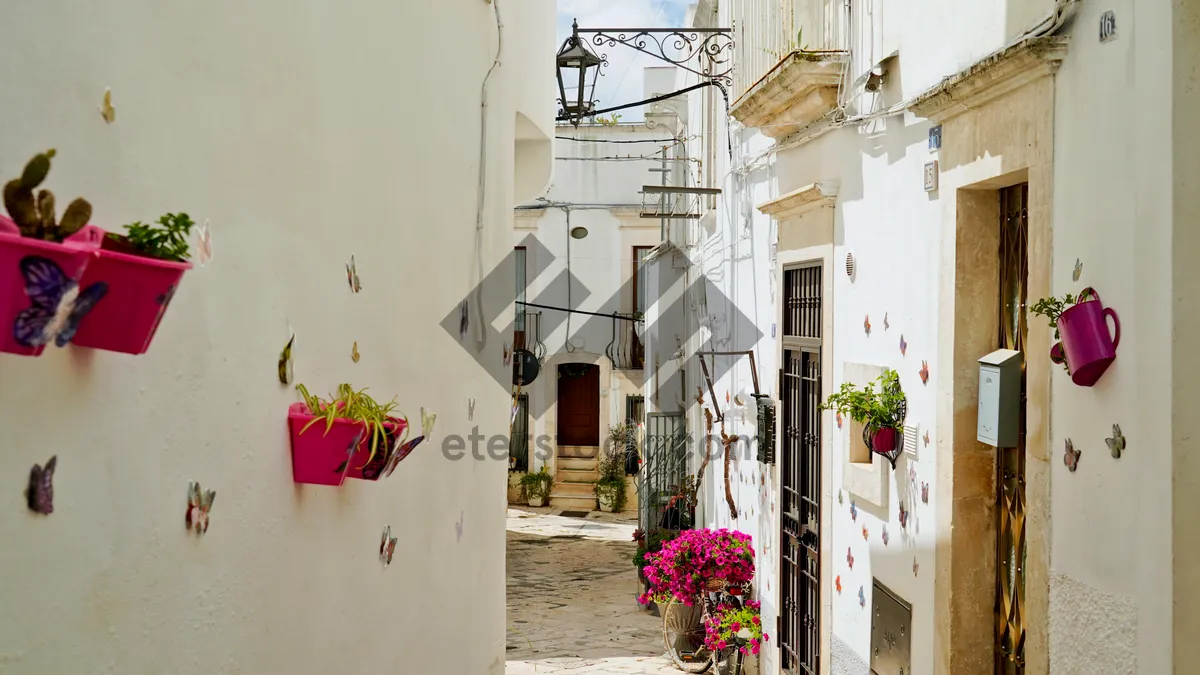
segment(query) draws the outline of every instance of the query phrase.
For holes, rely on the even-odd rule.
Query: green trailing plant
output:
[[[602,477],[594,483],[594,489],[597,499],[611,504],[614,513],[619,513],[624,509],[627,499],[627,479],[622,475],[618,477]]]
[[[620,424],[609,427],[608,442],[601,450],[597,465],[599,478],[594,484],[594,491],[598,500],[603,500],[611,504],[614,512],[620,512],[624,507],[626,500],[625,455],[628,442],[635,431],[631,425]]]
[[[20,230],[22,236],[49,241],[61,242],[84,227],[92,215],[92,205],[81,197],[71,202],[63,213],[61,220],[57,220],[54,194],[46,189],[35,191],[45,180],[51,167],[51,160],[55,155],[55,150],[51,149],[33,157],[26,165],[20,177],[6,183],[3,190],[3,199],[5,208]]]
[[[553,478],[544,464],[537,472],[530,472],[520,478],[520,498],[527,503],[532,497],[539,497],[544,501],[548,499],[553,482]]]
[[[860,423],[882,427],[897,427],[902,424],[905,399],[896,371],[887,368],[876,380],[863,387],[845,381],[838,392],[829,396],[821,408],[825,410],[835,410]]]
[[[618,126],[621,115],[614,112],[608,117],[600,116],[594,117],[595,121],[604,126]]]
[[[146,224],[139,221],[125,225],[126,234],[111,233],[107,236],[111,241],[118,242],[131,251],[143,256],[173,261],[186,261],[190,256],[189,239],[192,229],[196,224],[187,213],[167,213],[159,218],[155,224]]]
[[[356,391],[348,384],[339,384],[336,395],[327,400],[311,394],[303,384],[297,384],[296,388],[313,418],[300,430],[302,434],[319,421],[325,420],[325,434],[331,429],[336,419],[346,419],[363,424],[370,437],[370,454],[366,463],[370,463],[378,451],[388,451],[388,434],[384,425],[395,419],[391,414],[399,407],[394,399],[386,404],[381,404],[365,393],[367,388]]]
[[[1060,337],[1058,326],[1058,322],[1063,312],[1078,302],[1078,298],[1072,294],[1068,293],[1062,299],[1052,296],[1041,299],[1028,309],[1032,313],[1046,317],[1049,321],[1049,326],[1055,329],[1054,339],[1059,341]]]

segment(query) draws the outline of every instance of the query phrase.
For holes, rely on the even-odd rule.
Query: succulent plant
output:
[[[51,166],[51,160],[55,155],[55,150],[51,149],[33,157],[27,164],[19,178],[11,180],[4,186],[3,195],[4,205],[10,216],[20,229],[22,236],[60,242],[82,229],[92,216],[92,206],[85,199],[77,198],[68,205],[59,221],[56,216],[54,194],[48,190],[34,191],[45,181]]]

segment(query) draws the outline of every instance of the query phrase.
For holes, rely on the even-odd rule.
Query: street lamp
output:
[[[594,109],[595,103],[592,97],[601,65],[605,62],[588,49],[584,40],[580,39],[577,21],[573,21],[573,34],[565,40],[556,57],[558,86],[560,90],[559,102],[561,106],[558,117],[568,119],[577,127],[583,118],[591,115]],[[567,99],[567,82],[577,82],[577,96],[572,102]],[[590,76],[591,82],[589,87],[588,80]],[[590,75],[588,69],[593,69]]]

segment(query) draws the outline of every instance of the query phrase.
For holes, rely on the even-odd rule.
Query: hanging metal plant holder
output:
[[[896,461],[903,451],[904,446],[903,437],[903,427],[906,416],[906,400],[900,404],[896,413],[891,419],[881,420],[874,420],[863,426],[863,440],[866,446],[874,453],[880,455],[888,460],[893,470],[895,470]]]

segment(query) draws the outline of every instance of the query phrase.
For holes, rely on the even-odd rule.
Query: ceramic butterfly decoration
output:
[[[19,262],[20,272],[24,280],[26,293],[32,305],[18,313],[13,325],[13,337],[18,344],[27,347],[39,347],[53,342],[61,349],[74,337],[81,321],[107,293],[108,285],[104,282],[98,282],[81,291],[77,282],[69,278],[55,262],[41,256],[27,256]]]
[[[469,310],[467,300],[463,300],[460,304],[460,314],[459,323],[460,339],[466,339],[469,331]]]
[[[197,229],[197,238],[196,247],[198,254],[198,262],[202,267],[212,260],[213,254],[209,221],[206,219],[203,225]]]
[[[384,477],[390,476],[398,464],[410,454],[419,445],[430,436],[436,420],[437,414],[428,415],[425,409],[420,408],[422,431],[421,435],[402,444],[393,451],[384,469]]]
[[[294,332],[281,352],[278,362],[278,378],[281,384],[287,385],[291,384],[294,375],[293,358],[293,349],[295,337]]]
[[[1072,277],[1073,281],[1078,282],[1081,276],[1083,269],[1083,265],[1080,259],[1078,257],[1074,266]]]
[[[1111,453],[1114,458],[1120,458],[1126,446],[1126,440],[1118,424],[1114,424],[1112,428],[1113,430],[1113,437],[1105,439]]]
[[[209,515],[215,496],[215,490],[202,491],[199,482],[191,481],[188,488],[188,507],[185,518],[186,528],[198,534],[205,534],[208,528]]]
[[[1078,462],[1081,454],[1081,450],[1076,450],[1071,439],[1067,438],[1065,442],[1064,463],[1071,472],[1075,472],[1077,468]]]
[[[390,524],[384,528],[381,541],[380,550],[380,561],[385,567],[390,565],[392,561],[398,538],[391,536]]]
[[[57,460],[56,456],[52,456],[44,466],[34,465],[31,469],[28,486],[26,493],[28,509],[44,515],[53,514],[53,487],[52,482]]]
[[[883,321],[884,323],[885,331],[889,330],[890,328],[889,318],[889,314],[885,312],[885,316]]]
[[[855,501],[852,500],[850,506],[850,512],[852,517],[852,521],[856,521],[857,515],[857,510]]]
[[[361,283],[357,271],[355,259],[353,253],[350,260],[346,265],[347,278],[350,287],[353,293],[359,293],[362,289]]]
[[[475,410],[475,404],[476,402],[474,398],[470,398],[468,404],[468,420],[473,421]]]
[[[887,546],[889,542],[889,535],[886,524],[882,526],[882,531],[881,535],[882,539],[884,545]]]
[[[909,462],[909,471],[908,475],[910,484],[915,484],[917,476],[914,463]]]
[[[923,384],[927,384],[929,377],[929,370],[927,361],[922,360],[922,366],[919,372],[921,379]]]
[[[839,505],[843,505],[843,493],[841,489],[839,489],[838,494],[838,501]]]
[[[366,431],[365,428],[361,428],[347,448],[347,458],[340,463],[334,470],[334,473],[342,474],[344,480],[345,475],[349,472],[350,460],[356,452],[361,444]]]
[[[899,504],[899,521],[902,528],[907,528],[908,512],[902,500]],[[885,532],[886,535],[886,529]]]
[[[837,575],[835,579],[835,585],[837,593],[840,594],[842,593],[842,585],[840,575]]]
[[[868,528],[866,524],[865,523],[862,527],[862,535],[864,540],[868,540],[869,538],[869,533]]]
[[[853,557],[851,548],[848,547],[847,552],[847,562],[850,569],[853,570],[854,561],[854,557]]]
[[[112,96],[110,88],[106,88],[103,98],[102,103],[98,108],[101,115],[107,124],[112,124],[115,120],[115,109],[112,103]]]
[[[906,356],[907,347],[908,345],[902,333],[900,339],[899,348],[902,356]]]
[[[864,590],[863,586],[860,586],[859,593],[859,602],[861,608],[865,608],[866,602]]]
[[[918,575],[919,565],[916,557],[914,555],[913,562],[913,574],[915,578]]]
[[[924,505],[929,503],[929,483],[921,483],[921,500]]]
[[[927,429],[924,433],[923,438],[923,439],[924,444],[927,448],[930,443],[930,438],[928,430]]]
[[[360,359],[360,354],[357,345],[356,340],[353,344],[351,358],[354,363],[358,363]]]
[[[864,331],[869,338],[871,331],[871,326],[869,318],[869,315],[866,315],[864,319]]]
[[[457,523],[455,523],[456,535],[456,540],[461,541],[464,531],[465,511],[460,510],[460,517]]]
[[[841,412],[836,413],[836,420],[837,426],[840,430],[843,426],[843,416]]]

